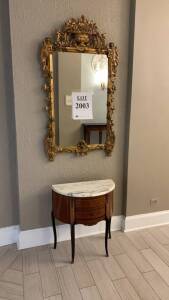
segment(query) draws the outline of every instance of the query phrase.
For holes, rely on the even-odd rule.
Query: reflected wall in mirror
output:
[[[115,141],[115,135],[113,127],[114,97],[115,89],[115,81],[118,63],[118,54],[117,49],[113,43],[106,44],[104,35],[99,33],[97,26],[93,21],[88,21],[83,15],[78,19],[70,19],[64,25],[61,31],[57,31],[54,39],[46,38],[43,42],[41,50],[41,61],[42,69],[45,79],[44,90],[47,96],[47,101],[46,110],[48,114],[48,119],[47,134],[45,138],[45,150],[50,161],[54,159],[55,155],[59,152],[72,152],[86,155],[89,151],[103,149],[107,155],[110,155],[113,149]]]
[[[56,121],[55,123],[56,127],[56,143],[63,146],[76,145],[80,140],[84,140],[88,144],[105,144],[106,136],[107,96],[108,66],[108,60],[106,55],[98,54],[77,53],[57,52],[53,55],[54,77],[54,98],[56,99],[55,103]],[[89,119],[82,118],[77,120],[73,119],[72,114],[72,92],[82,93],[80,92],[91,94],[91,106],[90,108],[92,113]],[[83,110],[83,106],[88,104],[85,103],[76,107]]]

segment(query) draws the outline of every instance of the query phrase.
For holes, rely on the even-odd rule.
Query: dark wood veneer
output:
[[[93,197],[75,197],[65,196],[52,191],[52,221],[54,233],[54,237],[55,241],[54,244],[54,248],[56,248],[57,239],[56,232],[55,222],[55,218],[64,223],[71,224],[71,231],[72,253],[72,262],[74,262],[75,240],[75,231],[74,224],[81,224],[91,226],[89,225],[94,225],[103,220],[107,221],[106,222],[105,241],[106,255],[108,256],[107,242],[108,234],[111,238],[110,229],[111,222],[111,218],[113,211],[113,192],[108,193],[104,195]]]

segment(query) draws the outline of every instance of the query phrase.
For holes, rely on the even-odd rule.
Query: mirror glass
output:
[[[87,144],[104,144],[106,136],[106,126],[107,104],[107,92],[108,70],[108,60],[106,55],[98,54],[75,53],[59,52],[54,52],[53,57],[54,85],[55,103],[56,144],[66,147],[66,146],[75,145],[81,140],[85,140]]]

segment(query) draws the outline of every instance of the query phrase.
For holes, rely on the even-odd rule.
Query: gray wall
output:
[[[123,162],[125,118],[128,50],[128,37],[130,0],[85,0],[52,0],[48,1],[36,0],[9,0],[13,69],[17,143],[19,194],[20,224],[22,229],[28,229],[50,225],[51,191],[51,185],[55,183],[95,179],[110,178],[114,178],[116,184],[114,215],[119,215],[122,211],[123,187]],[[107,41],[112,41],[117,44],[120,52],[120,64],[118,70],[118,78],[117,82],[115,124],[116,136],[116,145],[112,157],[105,157],[104,151],[90,153],[87,157],[76,157],[71,154],[58,154],[54,162],[48,162],[43,149],[43,141],[46,131],[46,125],[47,119],[45,114],[42,109],[45,97],[41,90],[41,86],[43,81],[41,74],[39,62],[39,47],[43,38],[50,35],[63,24],[64,21],[71,17],[78,17],[83,14],[95,21],[102,32],[106,34]]]
[[[127,202],[127,215],[137,214],[169,209],[169,136],[168,132],[169,124],[169,48],[168,36],[169,28],[169,19],[168,15],[169,9],[169,0],[158,0],[142,0],[136,2],[135,29],[134,49],[133,72],[130,127],[129,144]],[[158,199],[157,204],[150,206],[150,201],[153,197]]]
[[[3,227],[18,224],[18,205],[17,182],[16,152],[15,137],[15,125],[14,112],[13,93],[12,76],[11,63],[10,40],[9,16],[8,1],[2,0],[0,2],[0,227]]]
[[[128,68],[128,43],[130,0],[124,0],[85,0],[52,0],[48,1],[36,0],[9,0],[10,28],[9,27],[8,0],[0,0],[0,62],[0,89],[0,132],[1,136],[0,157],[0,228],[20,223],[22,230],[50,225],[51,191],[50,184],[72,181],[92,179],[113,178],[116,183],[115,206],[114,215],[122,214],[123,196],[123,182],[127,187],[126,215],[130,215],[160,210],[169,209],[168,200],[169,188],[168,184],[169,172],[169,165],[168,161],[169,145],[168,133],[169,121],[168,114],[169,110],[168,99],[169,91],[168,87],[169,67],[168,60],[169,46],[168,41],[169,21],[168,17],[169,5],[168,0],[163,0],[163,6],[159,0],[145,0],[137,1],[136,9],[132,90],[128,92],[128,104],[126,104],[127,94],[127,75],[128,69],[131,71],[132,56],[132,48],[129,56],[130,68]],[[70,154],[58,154],[54,162],[48,162],[43,150],[43,142],[47,120],[42,108],[45,103],[45,97],[41,90],[42,78],[39,63],[39,49],[42,39],[52,33],[62,25],[64,21],[70,17],[77,17],[82,14],[95,20],[100,30],[107,33],[107,41],[112,40],[117,44],[120,51],[120,64],[118,70],[115,119],[116,145],[112,157],[108,158],[101,152],[94,152],[85,157],[80,158]],[[158,204],[150,207],[150,201],[153,197],[158,199]],[[131,117],[129,129],[129,149],[127,153],[129,115]],[[12,45],[12,58],[10,48],[10,41]],[[124,162],[124,154],[129,156]],[[131,99],[131,115],[130,112],[130,97]],[[131,29],[131,38],[133,38],[133,33]],[[16,148],[15,140],[17,144],[17,153]],[[131,72],[129,77],[131,82]]]

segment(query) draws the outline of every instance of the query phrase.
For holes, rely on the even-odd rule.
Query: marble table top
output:
[[[113,180],[111,179],[107,179],[105,180],[98,180],[79,182],[72,183],[60,184],[52,185],[52,190],[59,194],[72,197],[93,197],[103,195],[108,193],[114,190],[115,188],[115,184]]]

